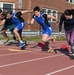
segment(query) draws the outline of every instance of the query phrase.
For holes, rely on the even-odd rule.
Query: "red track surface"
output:
[[[62,44],[66,44],[66,42],[55,42],[57,43],[51,46],[55,49],[56,49],[56,52],[58,53],[49,53],[45,51],[43,51],[39,48],[34,48],[32,47],[36,44],[34,43],[28,43],[28,45],[26,49],[27,50],[19,50],[19,48],[17,46],[13,45],[10,46],[0,45],[0,75],[74,75],[74,60],[70,60],[70,57],[68,56],[69,54],[67,51],[57,50],[60,49]]]

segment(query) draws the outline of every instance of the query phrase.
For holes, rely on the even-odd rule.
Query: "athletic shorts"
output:
[[[23,29],[26,24],[27,23],[23,22],[18,24],[17,24],[15,28],[19,29],[17,30],[19,31]]]
[[[42,34],[46,34],[50,36],[52,32],[52,27],[47,28],[49,29],[44,30],[43,28],[42,33]]]
[[[8,25],[7,28],[11,31],[13,31],[15,27],[15,25],[13,23],[12,25]]]
[[[14,24],[10,25],[6,25],[4,24],[1,30],[8,29],[11,31],[13,31],[15,27],[15,25]]]

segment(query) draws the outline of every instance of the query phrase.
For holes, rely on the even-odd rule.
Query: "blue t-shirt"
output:
[[[41,25],[44,30],[48,29],[51,25],[50,24],[48,21],[47,16],[46,14],[40,14],[40,16],[37,16],[33,15],[33,18]]]
[[[18,13],[12,13],[11,22],[16,25],[21,24],[19,23],[24,22],[24,19],[20,16],[23,14],[18,14],[22,12],[16,12]]]

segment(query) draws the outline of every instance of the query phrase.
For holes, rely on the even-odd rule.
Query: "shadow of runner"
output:
[[[57,52],[58,51],[64,54],[69,57],[70,57],[70,53],[71,54],[69,50],[66,48],[62,49],[64,48],[60,48],[58,49],[54,49],[56,54]]]

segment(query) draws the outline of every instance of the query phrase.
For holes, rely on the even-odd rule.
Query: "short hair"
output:
[[[2,15],[5,16],[7,15],[7,12],[5,11],[3,11]]]
[[[74,9],[71,9],[73,17],[74,17]]]
[[[37,11],[39,12],[40,11],[40,7],[39,6],[36,6],[36,8],[35,6],[33,10],[34,12]]]
[[[0,10],[0,14],[2,12],[1,8]]]
[[[12,13],[12,11],[6,11],[8,12],[6,13],[11,15]]]
[[[64,15],[68,16],[72,15],[72,11],[69,9],[68,9],[64,11]]]

